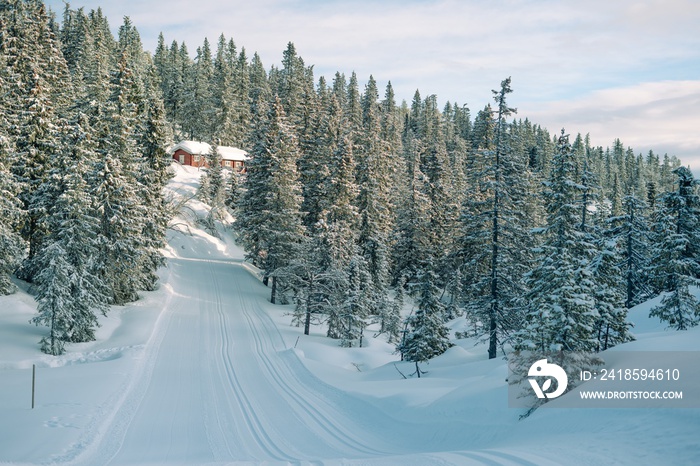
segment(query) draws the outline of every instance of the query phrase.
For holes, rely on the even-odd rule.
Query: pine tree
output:
[[[462,216],[462,236],[458,254],[464,261],[461,271],[470,283],[466,291],[467,312],[472,319],[482,322],[489,341],[489,358],[496,358],[498,346],[503,344],[509,336],[520,327],[520,299],[526,290],[523,282],[517,278],[523,276],[529,265],[529,257],[525,252],[529,241],[527,230],[529,226],[528,205],[529,181],[525,158],[515,153],[509,142],[509,126],[504,119],[516,110],[507,106],[506,97],[511,91],[509,78],[501,82],[501,89],[493,92],[498,108],[493,124],[495,130],[484,132],[484,138],[493,133],[493,141],[482,140],[483,150],[479,155],[482,160],[475,191],[482,194],[473,194],[466,199]]]
[[[649,267],[649,248],[650,232],[645,213],[647,209],[646,203],[633,194],[623,197],[623,213],[621,217],[611,219],[614,226],[611,232],[617,243],[622,264],[622,273],[625,283],[625,307],[629,309],[651,296],[652,292],[646,271]]]
[[[148,98],[145,119],[139,145],[142,152],[140,167],[137,179],[141,187],[143,204],[145,217],[142,223],[142,241],[141,245],[142,253],[140,264],[143,277],[143,289],[151,291],[155,289],[158,278],[156,272],[166,262],[160,250],[165,246],[165,237],[169,216],[168,207],[164,197],[164,188],[172,175],[168,170],[170,160],[165,150],[167,127],[164,117],[164,110],[159,90],[152,83],[151,88],[152,95]]]
[[[223,34],[219,39],[214,67],[213,82],[213,100],[216,113],[213,122],[216,126],[213,139],[223,146],[231,146],[239,144],[242,138],[238,127],[239,117],[238,112],[240,108],[237,102],[236,87],[234,87],[236,48],[232,40],[228,45]]]
[[[697,183],[689,169],[685,167],[678,167],[673,173],[678,177],[678,187],[676,191],[667,193],[660,199],[655,216],[652,257],[652,276],[659,290],[665,292],[664,296],[660,304],[651,310],[650,316],[659,318],[677,330],[685,330],[700,323],[700,301],[690,290],[691,286],[698,287],[700,275],[700,198],[697,193]]]
[[[231,131],[229,135],[231,139],[230,142],[234,147],[244,147],[249,130],[249,126],[251,121],[250,92],[251,83],[250,80],[250,73],[245,48],[242,48],[234,67],[233,93],[232,97],[235,110],[236,120],[232,122]]]
[[[143,167],[139,153],[138,110],[140,106],[138,88],[132,79],[132,72],[123,54],[110,82],[111,96],[100,111],[103,116],[93,129],[97,144],[96,151],[99,158],[88,177],[95,215],[100,221],[98,267],[102,278],[112,292],[110,303],[121,304],[138,299],[138,291],[153,285],[151,276],[144,276],[142,264],[145,248],[151,244],[143,238],[143,227],[148,216],[143,200],[145,189],[138,179]]]
[[[303,143],[305,156],[299,159],[299,169],[303,200],[302,205],[302,210],[304,214],[304,224],[308,231],[313,234],[316,225],[332,202],[328,197],[327,189],[335,181],[330,172],[330,165],[341,139],[341,123],[342,111],[335,96],[331,96],[323,110],[318,117],[312,134],[307,136]],[[353,157],[353,171],[355,161]],[[346,147],[351,151],[351,147]]]
[[[623,289],[621,285],[623,275],[619,265],[621,261],[617,241],[602,235],[597,238],[596,253],[592,260],[590,268],[595,285],[593,296],[598,317],[595,325],[598,343],[596,351],[603,351],[618,344],[633,340],[629,330],[631,326],[627,319],[627,309]]]
[[[318,266],[330,280],[325,284],[325,288],[335,292],[319,297],[328,304],[325,312],[328,316],[328,336],[334,338],[343,338],[348,345],[356,336],[351,334],[350,328],[359,328],[361,322],[369,313],[369,305],[366,294],[371,285],[367,274],[367,265],[361,257],[358,245],[356,228],[359,217],[358,210],[354,204],[358,191],[355,181],[355,163],[353,149],[349,136],[345,135],[341,139],[328,164],[329,176],[323,183],[327,202],[319,220],[311,231],[318,238],[320,259]]]
[[[401,285],[411,287],[416,283],[426,253],[430,251],[429,240],[430,229],[428,224],[431,205],[426,193],[427,178],[421,170],[420,155],[422,151],[421,142],[412,135],[410,129],[403,145],[406,162],[406,183],[396,186],[400,194],[397,209],[397,218],[393,233],[392,262],[392,285],[397,286]]]
[[[348,265],[346,294],[343,303],[343,307],[341,315],[341,330],[342,340],[341,345],[345,347],[352,347],[356,341],[360,340],[358,344],[362,348],[362,340],[367,317],[370,306],[367,295],[365,291],[371,285],[370,278],[366,265],[361,257],[356,254]]]
[[[183,114],[182,130],[188,139],[209,141],[213,139],[213,134],[216,127],[215,121],[217,109],[214,99],[213,83],[214,79],[214,66],[209,41],[205,38],[203,45],[197,49],[197,55],[193,64],[184,78],[184,92],[183,99],[186,110]]]
[[[241,175],[234,169],[230,174],[228,186],[226,188],[225,198],[224,203],[232,212],[236,211],[241,194],[240,187],[241,183],[240,179]]]
[[[434,261],[435,271],[438,275],[440,284],[447,284],[453,275],[454,267],[449,254],[454,248],[456,226],[459,214],[458,196],[456,189],[455,176],[455,169],[448,156],[445,137],[443,130],[444,123],[441,114],[438,110],[436,96],[432,95],[425,99],[421,116],[421,126],[423,133],[422,143],[423,150],[420,157],[421,171],[427,176],[427,180],[425,193],[430,202],[431,208],[429,212],[429,228],[438,233],[432,237],[431,252]]]
[[[251,152],[251,160],[247,167],[246,191],[241,201],[241,213],[237,221],[243,242],[248,249],[248,256],[261,267],[266,277],[272,277],[271,303],[278,302],[278,276],[273,272],[288,266],[297,253],[303,237],[300,209],[301,199],[296,166],[298,155],[297,141],[287,121],[279,98],[275,97],[270,106],[260,134],[261,138],[257,140]]]
[[[34,267],[40,271],[36,277],[37,289],[38,315],[31,320],[37,325],[43,324],[49,327],[49,335],[40,341],[42,351],[54,355],[62,354],[65,342],[84,342],[94,340],[97,323],[96,312],[106,313],[110,291],[100,277],[96,261],[99,251],[98,236],[100,225],[90,208],[88,186],[85,180],[91,155],[91,149],[80,126],[76,126],[69,145],[72,149],[54,157],[50,174],[47,180],[35,194],[36,204],[43,206],[46,215],[42,220],[48,232],[41,249],[32,260]]]
[[[448,336],[448,331],[443,322],[445,308],[443,303],[438,299],[439,291],[435,285],[437,277],[430,269],[426,266],[424,276],[419,277],[420,287],[416,304],[417,308],[416,312],[405,321],[409,330],[396,349],[401,353],[403,360],[415,362],[416,374],[420,377],[423,372],[417,365],[445,352],[451,345]]]
[[[360,252],[366,262],[371,279],[371,286],[365,291],[369,294],[368,301],[371,306],[370,313],[376,315],[388,306],[389,254],[389,238],[393,225],[391,195],[393,174],[389,171],[394,164],[390,159],[391,153],[387,143],[380,139],[381,131],[377,89],[375,80],[370,76],[361,104],[361,108],[354,109],[356,101],[354,94],[356,80],[352,78],[348,96],[348,107],[346,111],[346,124],[350,129],[362,127],[362,132],[357,137],[356,149],[358,194],[356,202],[359,218],[357,239]],[[352,141],[353,135],[351,131],[348,135]],[[358,117],[362,120],[355,122]]]
[[[6,166],[7,156],[10,151],[8,139],[0,135],[0,217],[2,221],[0,225],[0,296],[12,293],[16,289],[9,278],[24,257],[25,244],[19,232],[24,216],[22,205],[17,196],[20,191],[20,187]]]
[[[212,144],[207,158],[208,168],[206,174],[202,176],[207,178],[207,190],[203,195],[204,200],[210,205],[213,211],[217,211],[223,204],[225,191],[224,178],[221,155],[217,144]]]
[[[60,142],[65,126],[65,120],[62,116],[68,105],[71,88],[70,75],[57,38],[50,26],[45,7],[41,2],[11,1],[0,12],[0,27],[3,35],[0,41],[0,78],[4,84],[0,103],[3,108],[6,136],[11,140],[8,163],[20,186],[19,196],[27,213],[21,234],[28,243],[28,261],[39,251],[46,232],[39,227],[42,212],[31,204],[33,196],[45,179],[48,159],[60,149]],[[27,261],[19,272],[22,278],[32,281],[38,271],[27,268]]]
[[[576,165],[568,139],[562,129],[549,180],[545,186],[544,197],[547,213],[547,224],[541,231],[542,243],[536,250],[536,266],[527,276],[529,292],[527,296],[529,302],[525,319],[525,326],[519,333],[516,343],[516,349],[533,351],[540,354],[552,351],[583,352],[592,352],[597,349],[598,343],[595,332],[595,324],[600,317],[595,307],[594,293],[595,287],[590,266],[595,250],[589,236],[580,231],[580,188],[575,179]]]

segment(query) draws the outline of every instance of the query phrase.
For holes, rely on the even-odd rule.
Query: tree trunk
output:
[[[272,276],[272,280],[271,297],[270,299],[272,304],[276,303],[277,283],[277,277]]]
[[[309,335],[310,331],[310,325],[311,313],[307,305],[304,328],[304,333],[305,335]]]
[[[313,283],[311,283],[309,289],[309,293],[307,297],[306,306],[306,312],[304,328],[304,333],[305,335],[309,335],[310,331],[310,325],[311,313],[310,302],[312,294],[312,289]]]
[[[499,311],[498,306],[499,301],[498,276],[499,242],[499,224],[498,220],[499,212],[499,197],[498,192],[500,180],[499,169],[497,165],[497,186],[494,195],[494,207],[492,231],[492,259],[491,268],[492,266],[491,289],[490,324],[489,333],[489,359],[494,359],[497,355],[497,324]],[[497,164],[499,164],[497,152]]]

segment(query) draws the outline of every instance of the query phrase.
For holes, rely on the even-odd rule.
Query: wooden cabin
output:
[[[208,167],[208,162],[209,154],[211,150],[211,145],[205,142],[191,141],[182,141],[170,149],[173,159],[184,165],[196,167]],[[245,171],[245,163],[248,158],[248,154],[244,150],[228,146],[217,146],[222,159],[222,167],[239,172]]]

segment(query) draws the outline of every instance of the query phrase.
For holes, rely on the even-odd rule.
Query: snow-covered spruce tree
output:
[[[236,119],[232,122],[231,132],[229,136],[234,147],[244,147],[247,136],[249,132],[249,127],[251,119],[251,110],[249,101],[250,85],[250,74],[247,55],[244,48],[242,48],[235,63],[233,86],[234,92],[232,96],[235,110]]]
[[[305,156],[299,159],[299,169],[303,200],[302,205],[302,211],[304,215],[304,225],[313,236],[315,226],[332,203],[326,190],[335,181],[330,174],[330,162],[339,145],[341,134],[341,124],[342,110],[335,96],[331,95],[328,99],[325,109],[320,112],[311,136],[307,136],[303,143],[306,148],[304,152]]]
[[[434,243],[432,249],[435,271],[438,275],[438,284],[443,287],[452,277],[454,270],[449,254],[454,248],[456,226],[459,215],[459,208],[455,169],[448,156],[443,126],[442,116],[437,106],[437,99],[435,95],[431,95],[424,100],[421,125],[423,134],[423,151],[420,158],[421,170],[427,177],[425,192],[430,201],[431,208],[429,214],[430,228],[437,233],[431,237]]]
[[[139,145],[142,154],[140,158],[140,169],[137,173],[137,179],[141,187],[145,218],[142,224],[142,252],[140,266],[143,276],[142,289],[151,291],[155,289],[158,279],[156,271],[166,263],[161,251],[164,246],[169,214],[163,191],[168,181],[173,176],[168,170],[170,161],[165,150],[167,127],[164,117],[164,110],[160,94],[154,83],[149,86],[151,94],[147,100],[147,110],[143,118],[145,119]]]
[[[164,43],[164,39],[161,47],[160,38],[154,57],[154,64],[157,70],[160,81],[160,86],[163,97],[163,102],[168,123],[171,130],[176,134],[181,134],[182,121],[186,112],[184,97],[186,76],[188,75],[190,65],[186,47],[183,43],[181,48],[175,40],[168,48]]]
[[[545,183],[543,195],[546,212],[546,221],[543,227],[534,230],[541,239],[539,246],[533,249],[535,266],[526,276],[528,289],[523,328],[514,335],[514,353],[509,356],[509,364],[516,369],[516,373],[527,373],[527,369],[536,361],[545,358],[550,359],[564,368],[571,380],[575,380],[579,371],[584,369],[589,370],[603,362],[594,354],[599,348],[598,332],[601,318],[596,307],[594,273],[592,265],[596,252],[596,247],[590,232],[582,231],[582,193],[586,188],[576,180],[576,160],[567,136],[563,130],[558,139],[556,152],[552,159],[549,177]],[[544,400],[534,399],[530,412],[543,403]],[[517,385],[522,381],[517,375],[509,379],[509,383]]]
[[[11,142],[8,162],[13,173],[20,183],[19,197],[27,213],[21,234],[29,244],[28,259],[36,253],[46,232],[41,230],[38,225],[42,213],[30,205],[32,197],[45,178],[48,158],[57,151],[64,122],[62,116],[68,104],[72,87],[69,72],[61,52],[58,40],[49,24],[49,17],[42,2],[10,1],[0,11],[0,57],[0,78],[3,82],[0,103],[4,117],[3,133]],[[18,274],[31,281],[37,271],[27,269],[26,262]]]
[[[294,298],[296,306],[292,322],[293,325],[303,325],[305,335],[309,335],[312,324],[324,317],[328,320],[330,310],[337,309],[343,302],[339,299],[346,288],[347,276],[340,270],[336,268],[330,268],[323,262],[329,259],[325,251],[326,245],[319,236],[302,237],[301,242],[296,249],[297,254],[291,258],[289,264],[274,271],[272,275],[288,284],[294,291]],[[329,328],[339,329],[339,325],[329,325]],[[329,298],[333,298],[334,302],[328,302]],[[337,334],[330,337],[340,338]]]
[[[392,286],[412,286],[417,280],[422,261],[422,256],[425,252],[424,235],[428,229],[427,224],[429,217],[429,201],[425,193],[425,184],[428,178],[422,173],[420,164],[421,142],[413,135],[413,131],[408,128],[404,144],[405,172],[406,183],[398,185],[397,189],[401,194],[398,200],[396,216],[397,216],[392,239]]]
[[[390,286],[396,286],[401,276],[400,267],[396,265],[403,260],[411,260],[410,253],[399,252],[396,243],[402,236],[404,232],[403,228],[399,225],[403,202],[409,194],[409,172],[407,165],[415,159],[412,155],[403,156],[406,154],[411,154],[418,149],[414,143],[408,151],[404,146],[404,116],[396,103],[394,91],[390,81],[386,87],[384,100],[381,101],[381,139],[387,143],[387,148],[390,154],[389,160],[395,164],[389,170],[392,175],[391,203],[393,212],[393,226],[390,239]],[[400,316],[395,311],[400,308],[401,306],[392,305],[380,311],[379,319],[382,333],[388,328],[386,324],[387,320],[400,320]],[[405,138],[407,143],[418,142],[414,133]],[[392,331],[390,338],[396,338]],[[410,248],[410,238],[406,244]],[[411,213],[406,212],[409,218]],[[403,278],[402,283],[407,282]],[[393,328],[393,324],[389,327]]]
[[[357,139],[355,156],[357,163],[357,183],[359,190],[356,203],[359,217],[357,240],[360,252],[366,262],[371,279],[370,286],[364,291],[368,293],[369,315],[380,315],[380,310],[389,306],[388,290],[389,272],[389,239],[393,224],[391,197],[393,176],[392,169],[395,165],[391,160],[392,154],[387,143],[381,139],[381,129],[377,86],[371,75],[362,97],[360,113],[362,130]],[[356,99],[352,98],[354,86],[349,86],[347,119],[346,125],[354,126],[353,120],[358,113],[353,109]]]
[[[227,43],[225,36],[221,34],[218,41],[216,55],[214,61],[213,83],[212,85],[215,114],[213,121],[216,127],[213,133],[213,140],[224,146],[236,146],[240,140],[237,124],[239,117],[237,113],[239,108],[236,104],[236,90],[233,84],[235,71],[236,49],[235,43],[231,40]]]
[[[7,166],[7,156],[9,152],[9,142],[6,137],[0,135],[0,266],[0,295],[5,295],[14,292],[15,288],[10,279],[11,275],[19,265],[24,256],[25,243],[20,234],[20,227],[25,213],[17,196],[20,191],[20,187],[10,172]]]
[[[697,193],[697,183],[688,167],[678,167],[673,173],[678,177],[678,190],[664,194],[657,204],[657,209],[654,215],[653,241],[651,255],[651,273],[657,288],[665,294],[660,304],[651,310],[650,315],[668,323],[670,327],[681,331],[700,324],[700,301],[690,288],[700,285],[700,197]]]
[[[413,160],[408,163],[409,189],[404,204],[400,206],[397,224],[406,229],[399,238],[394,253],[412,254],[411,261],[404,261],[398,264],[394,273],[398,274],[396,285],[402,288],[406,286],[411,294],[415,297],[417,310],[404,321],[405,330],[397,346],[403,360],[415,362],[417,376],[422,375],[417,363],[426,361],[442,353],[451,346],[445,324],[445,306],[440,297],[442,293],[438,286],[439,278],[436,272],[435,259],[436,254],[435,249],[440,243],[436,237],[442,233],[433,227],[432,211],[434,202],[429,196],[429,178],[421,171],[420,154],[416,140],[412,139],[408,146],[410,151],[413,146]],[[400,311],[393,303],[394,312]],[[409,128],[407,132],[412,133],[413,129]]]
[[[352,259],[348,267],[347,276],[347,285],[340,319],[342,340],[341,345],[345,347],[352,347],[356,343],[362,348],[362,341],[370,304],[365,290],[371,285],[370,281],[371,279],[365,263],[361,256],[356,255]]]
[[[596,331],[598,343],[597,351],[603,351],[617,344],[629,341],[633,338],[629,332],[630,324],[626,321],[627,309],[624,305],[621,264],[622,260],[617,240],[613,233],[618,217],[602,218],[603,210],[594,208],[599,198],[599,188],[596,175],[590,169],[590,149],[584,146],[579,134],[576,138],[578,149],[574,151],[582,162],[579,169],[580,177],[578,188],[580,192],[580,223],[579,227],[583,240],[593,245],[590,268],[595,285],[593,297],[599,316],[596,322]]]
[[[427,263],[419,279],[415,313],[408,317],[406,321],[407,331],[397,348],[401,355],[403,360],[415,363],[416,373],[419,378],[423,372],[420,368],[419,364],[443,353],[452,345],[449,341],[449,332],[444,323],[444,315],[445,307],[439,298],[439,290],[436,286],[437,277]]]
[[[596,239],[596,252],[591,262],[592,277],[595,283],[593,296],[598,316],[595,326],[598,343],[596,351],[603,351],[614,346],[634,339],[630,333],[631,324],[627,320],[627,309],[625,302],[623,283],[623,275],[619,265],[622,262],[617,241],[604,235],[599,235]]]
[[[452,178],[455,208],[457,212],[456,219],[458,219],[460,208],[468,192],[467,177],[467,171],[469,156],[471,150],[468,140],[463,137],[464,132],[470,131],[469,112],[468,107],[460,108],[456,103],[453,105],[447,102],[442,112],[442,123],[446,149],[448,158],[452,173]],[[454,262],[451,266],[453,271],[457,268]],[[458,293],[452,293],[453,296],[458,297]],[[455,237],[452,241],[457,241]]]
[[[399,340],[402,329],[402,315],[405,299],[405,280],[400,279],[395,289],[395,293],[390,308],[385,311],[381,316],[379,334],[383,334],[387,335],[387,341],[390,343],[396,344]]]
[[[43,284],[36,297],[38,305],[38,315],[31,320],[37,325],[46,325],[49,329],[49,335],[41,339],[40,343],[42,352],[52,355],[62,355],[65,351],[65,343],[69,337],[69,328],[75,325],[75,315],[68,304],[72,289],[65,284],[69,282],[68,275],[71,269],[64,261],[65,254],[58,244],[54,243],[44,249],[45,256],[49,261],[37,276],[37,281]]]
[[[184,105],[187,111],[183,113],[183,131],[187,138],[195,140],[211,141],[215,130],[217,126],[215,122],[217,111],[216,103],[214,97],[214,65],[210,45],[205,37],[203,45],[197,48],[197,54],[184,83]]]
[[[224,204],[229,208],[232,213],[236,211],[237,207],[241,194],[241,187],[240,189],[242,175],[235,169],[231,171],[231,172],[225,192]]]
[[[294,129],[298,138],[301,139],[305,125],[304,120],[304,106],[314,100],[316,96],[305,92],[305,86],[307,79],[306,67],[302,58],[297,54],[295,46],[292,42],[288,42],[287,47],[283,53],[282,66],[278,73],[277,79],[271,79],[273,87],[276,84],[275,90],[281,101],[286,116],[291,125]]]
[[[272,277],[271,302],[276,303],[278,298],[279,277],[273,273],[278,269],[287,267],[298,253],[304,235],[300,210],[301,198],[296,165],[299,154],[295,135],[287,122],[279,97],[275,97],[270,105],[260,133],[261,138],[256,141],[251,151],[251,160],[247,167],[246,190],[241,201],[241,214],[236,221],[244,244],[253,247],[248,249],[248,254],[258,262],[266,277]]]
[[[329,176],[323,183],[323,190],[326,194],[326,208],[321,214],[321,218],[311,231],[319,242],[321,259],[318,265],[334,283],[326,282],[325,289],[334,293],[319,296],[321,300],[327,304],[325,310],[328,328],[327,335],[332,338],[342,338],[347,346],[357,337],[351,334],[350,327],[359,328],[361,320],[368,316],[369,312],[366,291],[370,285],[367,275],[367,264],[360,255],[357,240],[356,226],[358,221],[358,210],[354,204],[358,189],[355,183],[355,164],[350,136],[346,135],[341,138],[328,164]]]
[[[498,108],[493,121],[494,131],[485,130],[482,139],[483,148],[477,155],[481,161],[479,170],[473,183],[475,188],[465,201],[461,218],[461,238],[458,245],[458,256],[463,259],[462,274],[469,280],[463,300],[466,304],[468,318],[482,323],[483,332],[489,340],[488,358],[496,358],[498,346],[503,344],[521,326],[520,301],[525,292],[525,285],[521,278],[529,267],[528,249],[530,220],[527,216],[528,208],[529,179],[526,161],[523,155],[515,153],[510,143],[509,126],[505,119],[515,111],[507,105],[506,98],[511,91],[509,78],[501,82],[501,90],[492,92]],[[487,139],[492,134],[493,140]]]
[[[203,200],[211,206],[213,212],[212,215],[216,216],[216,212],[222,207],[225,193],[225,182],[222,164],[222,158],[216,143],[212,143],[207,159],[208,168],[203,177],[207,180],[201,184],[207,187],[206,192],[201,193]]]
[[[15,143],[16,152],[11,156],[15,163],[13,170],[22,187],[19,197],[24,203],[24,207],[27,212],[27,220],[22,231],[23,235],[29,246],[27,261],[23,266],[20,273],[21,277],[31,282],[38,271],[30,266],[31,260],[40,249],[43,239],[47,232],[41,227],[41,219],[44,213],[39,207],[33,204],[34,195],[44,182],[49,159],[60,150],[60,141],[63,124],[56,116],[51,107],[50,97],[45,91],[40,75],[36,72],[29,78],[31,89],[29,98],[25,101],[27,106],[23,111],[22,125]]]
[[[112,118],[112,135],[109,139],[113,149],[121,159],[124,174],[129,177],[136,194],[135,208],[130,212],[134,224],[140,225],[140,232],[134,240],[137,257],[137,268],[133,274],[137,290],[154,290],[157,283],[157,269],[165,263],[160,251],[164,244],[168,218],[163,198],[163,189],[169,177],[167,170],[169,162],[164,150],[168,131],[164,118],[162,99],[153,65],[144,53],[139,34],[129,19],[125,18],[120,28],[116,50],[118,59],[109,88],[112,92],[106,106],[116,116]]]
[[[96,165],[90,174],[91,196],[95,214],[100,220],[98,266],[101,276],[111,291],[111,303],[120,305],[138,299],[139,281],[139,260],[140,256],[139,241],[141,230],[141,211],[142,207],[138,201],[137,192],[133,186],[133,178],[127,174],[119,157],[108,151]]]
[[[144,188],[138,180],[142,166],[137,143],[138,91],[132,78],[132,73],[126,62],[126,56],[122,55],[118,68],[114,71],[110,87],[112,92],[109,99],[99,110],[103,118],[97,119],[93,128],[98,160],[88,177],[94,215],[100,219],[98,266],[103,280],[111,291],[112,295],[110,302],[114,304],[122,304],[138,299],[138,290],[144,289],[151,281],[149,277],[144,277],[141,263],[145,245],[150,244],[143,238],[143,226],[148,216],[142,197]]]
[[[264,217],[260,214],[266,203],[272,170],[271,160],[266,153],[267,122],[271,95],[264,68],[258,55],[255,54],[250,67],[251,101],[250,107],[252,118],[248,144],[251,159],[247,162],[245,180],[241,187],[242,193],[238,206],[239,214],[236,219],[236,227],[240,234],[239,238],[246,251],[246,258],[259,268],[263,268],[263,262],[266,254],[265,249],[264,238],[261,234],[260,224],[264,221]],[[266,274],[263,278],[263,283],[267,285],[270,277]]]
[[[517,335],[515,346],[517,350],[545,354],[549,352],[595,352],[598,346],[595,330],[597,321],[600,317],[596,309],[594,296],[596,287],[590,265],[595,253],[595,245],[591,243],[590,236],[581,231],[580,186],[575,179],[576,165],[567,136],[562,129],[555,156],[552,161],[551,173],[543,194],[547,215],[546,225],[537,232],[542,239],[540,245],[535,250],[535,267],[526,275],[529,291],[524,327]]]
[[[63,154],[54,157],[48,179],[35,194],[38,204],[43,205],[46,215],[42,220],[48,233],[40,249],[32,260],[34,267],[41,272],[36,276],[38,313],[32,320],[34,324],[49,326],[49,335],[41,339],[41,350],[49,354],[55,355],[62,354],[65,342],[84,342],[94,340],[97,323],[96,312],[106,313],[110,292],[95,266],[99,251],[98,236],[100,225],[90,208],[87,184],[84,179],[91,156],[90,148],[85,145],[81,128],[76,126],[72,140]]]
[[[311,314],[322,315],[327,325],[327,337],[341,339],[345,345],[351,345],[357,337],[351,330],[364,328],[363,319],[367,314],[364,292],[368,285],[367,280],[352,280],[367,270],[366,266],[358,252],[355,228],[358,214],[353,202],[357,194],[355,182],[355,166],[350,138],[344,134],[337,143],[338,135],[328,134],[328,119],[322,118],[320,124],[326,137],[322,139],[333,141],[329,147],[335,147],[331,155],[323,151],[317,153],[326,155],[323,164],[329,176],[316,181],[321,185],[305,193],[322,192],[326,194],[307,206],[315,205],[323,210],[313,215],[317,218],[316,223],[307,229],[309,237],[304,243],[303,250],[284,273],[292,277],[299,314],[305,314],[305,332],[311,321]],[[336,100],[331,96],[329,108],[337,108]],[[351,271],[354,262],[359,270]]]
[[[625,307],[629,309],[651,296],[652,291],[650,287],[647,274],[649,266],[650,231],[646,216],[647,204],[633,193],[623,198],[623,216],[610,218],[612,224],[611,233],[618,247],[618,253],[621,259],[621,269],[624,282],[625,296]]]

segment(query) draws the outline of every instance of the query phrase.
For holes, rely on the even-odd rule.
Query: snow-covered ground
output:
[[[456,346],[424,367],[428,372],[423,378],[402,378],[413,371],[413,364],[398,362],[392,346],[368,331],[364,348],[339,348],[336,341],[326,339],[320,326],[304,337],[301,328],[290,326],[292,307],[270,305],[269,292],[260,282],[254,269],[246,264],[230,233],[222,229],[222,240],[209,235],[192,221],[206,206],[192,199],[169,232],[168,267],[161,270],[161,287],[130,306],[116,307],[101,322],[97,342],[69,345],[66,356],[52,357],[40,354],[37,343],[45,331],[28,323],[36,308],[27,289],[0,299],[0,464],[69,464],[92,465],[265,463],[270,464],[444,464],[515,465],[578,464],[691,465],[700,463],[700,409],[541,409],[520,421],[521,410],[508,407],[505,361],[486,359],[486,348],[469,340],[458,340]],[[700,350],[699,329],[680,333],[664,330],[664,325],[647,318],[650,302],[635,308],[631,314],[638,340],[615,350]],[[179,196],[193,196],[199,178],[196,170],[178,167],[170,188]],[[31,365],[36,365],[36,407],[31,410]]]

